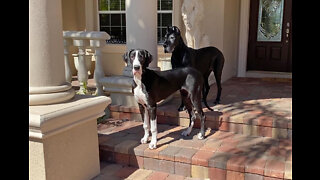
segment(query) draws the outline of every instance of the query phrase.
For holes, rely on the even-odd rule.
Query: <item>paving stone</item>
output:
[[[247,156],[243,155],[238,155],[230,157],[227,163],[227,170],[235,171],[240,172],[245,172],[245,163],[247,159]]]
[[[191,165],[191,177],[194,178],[200,178],[202,179],[209,178],[209,176],[208,167],[206,167],[195,165]]]
[[[115,173],[114,172],[114,176],[118,177],[122,179],[124,179],[128,177],[133,173],[139,169],[131,167],[125,166],[124,167],[120,169]]]
[[[244,177],[244,173],[242,172],[231,171],[227,171],[226,178],[228,180],[245,180]]]
[[[140,156],[132,155],[130,155],[130,160],[129,165],[133,167],[140,168],[140,169],[144,167],[144,158]]]
[[[154,170],[155,171],[159,171],[159,160],[157,159],[150,158],[144,157],[144,169]]]
[[[159,161],[159,169],[157,170],[168,173],[173,174],[175,173],[175,165],[174,161],[160,160]]]
[[[273,177],[278,178],[282,178],[284,177],[285,167],[285,163],[284,161],[274,160],[268,160],[266,163],[264,173],[265,176]]]
[[[187,177],[191,177],[191,164],[189,164],[178,162],[174,162],[175,164],[175,168],[174,166],[175,172],[175,174],[180,175]]]
[[[204,166],[208,167],[208,160],[213,156],[214,152],[210,151],[200,150],[197,152],[196,152],[192,158],[192,164],[195,165]]]
[[[158,171],[154,171],[145,179],[148,180],[164,180],[170,175],[167,173]]]
[[[261,158],[250,158],[252,159],[247,159],[245,166],[245,172],[248,173],[264,175],[265,166],[266,164],[266,160]]]
[[[245,173],[245,180],[264,180],[264,176],[256,174]]]
[[[114,157],[115,163],[123,165],[129,165],[130,159],[130,155],[128,154],[126,154],[114,152]]]
[[[197,152],[197,150],[189,148],[181,148],[181,150],[175,154],[175,161],[178,162],[187,163],[191,164],[192,163],[192,159],[193,155]]]
[[[232,157],[232,154],[228,153],[220,152],[215,152],[211,158],[209,160],[209,167],[212,167],[222,169],[226,169],[228,160]]]
[[[159,153],[161,151],[167,148],[168,146],[168,144],[164,145],[160,147],[156,146],[158,147],[155,149],[148,149],[150,148],[145,149],[144,154],[143,153],[144,157],[147,157],[154,158],[158,159]]]
[[[173,161],[175,160],[174,158],[176,153],[178,153],[181,149],[180,147],[172,146],[168,146],[168,147],[159,152],[159,157],[157,158],[165,160]]]
[[[208,171],[209,177],[209,179],[212,180],[226,180],[227,176],[227,171],[223,169],[215,168],[209,168],[209,173]]]
[[[129,151],[133,149],[135,147],[141,143],[135,140],[126,140],[124,141],[119,144],[118,144],[114,147],[114,151],[119,153],[128,154],[129,154]]]
[[[290,161],[291,162],[286,162],[285,165],[285,169],[284,178],[287,179],[292,179],[292,162]]]
[[[139,169],[132,173],[129,177],[125,178],[128,180],[146,179],[152,172],[153,171],[149,170],[143,169]]]
[[[184,176],[172,174],[171,174],[167,176],[166,180],[184,180]]]

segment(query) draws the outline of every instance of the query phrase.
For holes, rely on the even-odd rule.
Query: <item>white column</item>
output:
[[[157,64],[158,60],[157,45],[157,0],[126,0],[126,38],[127,50],[136,48],[145,49],[153,56],[153,61],[150,63],[149,68],[159,70]]]
[[[64,63],[64,55],[62,31],[62,21],[61,0],[30,0],[29,3],[29,105],[51,104],[65,101],[71,99],[76,94],[72,88],[71,84],[66,82]]]
[[[72,46],[72,39],[64,39],[64,55],[65,71],[66,81],[70,83],[71,83],[72,79],[72,75],[71,70],[69,56],[69,49],[71,44]]]
[[[238,60],[238,67],[237,76],[240,77],[246,77],[246,76],[247,56],[249,31],[249,22],[250,4],[250,0],[241,0],[240,9],[240,14],[239,33],[239,41]]]

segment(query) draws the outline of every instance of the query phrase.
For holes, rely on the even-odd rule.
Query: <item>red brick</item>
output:
[[[185,177],[180,175],[171,174],[165,179],[168,180],[184,180]]]
[[[256,174],[245,173],[245,180],[263,180],[264,176]]]
[[[258,124],[259,126],[263,126],[272,127],[273,125],[274,118],[272,117],[263,115],[263,116],[258,117]]]
[[[238,172],[245,172],[245,164],[247,157],[244,155],[237,155],[239,156],[234,156],[230,157],[230,158],[227,163],[227,170],[237,171]]]
[[[166,178],[166,176],[167,178],[169,174],[164,172],[156,171],[154,172],[147,177],[146,180],[165,180]]]
[[[282,178],[276,178],[264,176],[264,179],[262,180],[282,180]]]
[[[226,169],[228,160],[233,156],[232,154],[228,153],[219,152],[215,152],[211,158],[209,160],[209,167],[212,167],[222,169]]]
[[[130,159],[130,155],[128,154],[124,154],[115,152],[114,154],[115,162],[118,164],[125,165],[129,165]]]
[[[180,147],[172,146],[168,146],[167,148],[159,152],[159,156],[158,158],[160,159],[174,161],[175,154],[179,152],[181,149]]]
[[[150,158],[144,157],[144,169],[154,170],[155,171],[159,171],[159,160],[157,159]]]
[[[115,112],[111,111],[110,113],[110,117],[115,119],[119,119],[120,113],[119,112]]]
[[[144,158],[140,156],[130,155],[130,160],[129,165],[133,167],[136,167],[141,169],[145,166],[143,166],[144,162]]]
[[[204,166],[208,167],[208,161],[212,156],[214,152],[210,151],[198,150],[200,151],[196,152],[192,158],[192,164],[195,165]]]
[[[175,155],[175,161],[178,162],[187,163],[191,164],[193,155],[197,152],[197,150],[189,148],[181,148],[181,150],[176,154]]]
[[[120,105],[110,105],[109,108],[110,111],[118,112],[119,110]]]
[[[154,158],[158,159],[159,155],[159,152],[163,150],[168,147],[167,143],[166,145],[162,145],[161,147],[157,147],[156,149],[148,149],[150,148],[145,149],[144,153],[144,157],[147,157]]]
[[[226,179],[229,180],[244,180],[244,173],[232,171],[227,171],[227,174]]]
[[[114,162],[114,152],[106,150],[100,148],[99,152],[100,160],[102,160],[108,162]]]
[[[222,121],[220,125],[219,130],[224,131],[229,131],[230,123]]]
[[[186,177],[190,177],[191,175],[191,164],[188,164],[179,162],[175,162],[175,168],[174,166],[175,172],[175,174],[184,176]]]
[[[284,177],[285,165],[284,161],[274,160],[268,160],[266,163],[264,174],[266,176],[268,176],[278,178],[282,178]]]
[[[115,176],[120,178],[123,179],[127,178],[128,177],[137,170],[137,168],[129,167],[126,166],[120,169],[114,174]]]
[[[127,112],[120,112],[119,119],[122,119],[120,120],[125,119],[126,119],[130,120],[131,118],[131,113]]]
[[[259,136],[268,137],[272,137],[272,127],[268,127],[258,126],[258,134]]]
[[[205,145],[200,148],[200,150],[213,151],[213,152],[215,151],[221,146],[222,142],[221,140],[215,139],[208,139],[205,143]]]
[[[165,172],[167,173],[174,174],[175,172],[175,165],[173,161],[161,160],[159,160],[159,171]]]
[[[227,171],[222,169],[216,168],[209,168],[208,172],[209,174],[209,179],[212,180],[226,180],[227,176]]]
[[[119,110],[121,112],[130,112],[130,108],[131,107],[127,106],[120,105]]]
[[[139,107],[131,106],[130,108],[130,112],[138,114],[140,114],[140,111]]]
[[[266,162],[266,160],[265,159],[257,158],[251,158],[253,159],[249,159],[246,161],[245,168],[245,172],[256,174],[264,175],[264,170]]]

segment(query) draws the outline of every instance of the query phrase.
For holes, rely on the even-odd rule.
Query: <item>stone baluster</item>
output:
[[[78,47],[78,65],[79,65],[77,74],[80,87],[78,94],[86,94],[87,92],[88,76],[88,72],[85,61],[85,47],[89,45],[88,40],[80,39],[74,39],[73,41],[73,45],[77,47]]]
[[[95,57],[95,65],[94,80],[96,84],[96,90],[95,95],[99,95],[98,96],[105,94],[103,92],[103,85],[98,81],[105,76],[102,63],[101,52],[102,47],[106,44],[105,40],[90,40],[90,44],[93,48],[95,51],[94,55]]]
[[[70,66],[69,53],[69,48],[71,44],[72,46],[72,39],[66,39],[65,37],[64,42],[64,55],[65,71],[66,81],[70,83],[71,83],[72,78],[72,74]]]

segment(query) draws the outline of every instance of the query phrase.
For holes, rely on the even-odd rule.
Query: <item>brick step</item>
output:
[[[98,124],[100,161],[109,162],[132,167],[154,171],[159,171],[171,174],[180,175],[185,177],[219,179],[234,179],[238,180],[255,179],[292,179],[292,141],[289,139],[281,139],[266,137],[259,137],[249,136],[232,132],[216,131],[207,128],[205,140],[198,140],[196,136],[200,129],[194,128],[190,136],[186,137],[180,136],[185,127],[165,124],[158,124],[158,138],[157,149],[152,150],[148,149],[148,144],[141,144],[140,140],[143,136],[143,132],[142,122],[138,121],[119,120],[109,119],[108,121],[113,123],[113,127],[109,124]]]
[[[100,174],[96,177],[91,180],[102,180],[113,179],[140,180],[199,180],[196,178],[185,177],[183,176],[164,172],[137,168],[119,164],[100,162]]]
[[[224,105],[217,105],[213,107],[215,111],[210,111],[206,108],[203,108],[206,116],[206,127],[216,130],[231,132],[247,135],[254,136],[270,137],[280,139],[292,139],[292,116],[291,112],[268,109],[268,106],[276,104],[279,106],[290,106],[291,99],[286,100],[278,98],[280,99],[260,100],[256,100],[244,101],[240,103],[235,103]],[[157,108],[157,120],[158,124],[162,124],[177,125],[185,127],[189,126],[189,116],[186,111],[178,112],[177,109],[179,105],[176,100],[172,103],[168,103]],[[111,118],[118,119],[136,120],[141,121],[141,116],[138,107],[129,107],[118,105],[112,105],[109,107],[111,114]],[[200,126],[200,120],[196,119],[194,127],[199,128]]]

